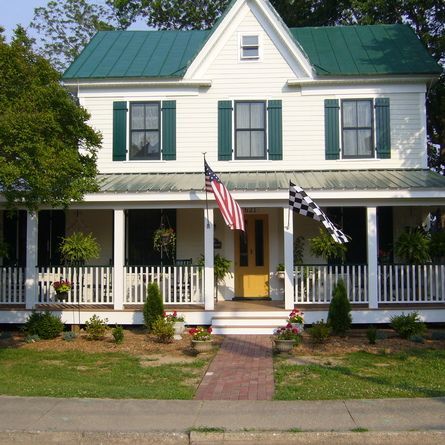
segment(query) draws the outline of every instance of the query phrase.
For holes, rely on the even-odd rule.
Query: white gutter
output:
[[[132,87],[136,86],[151,87],[182,87],[186,88],[207,87],[211,87],[213,81],[209,80],[168,80],[150,81],[138,80],[128,81],[114,79],[110,81],[84,81],[80,80],[74,81],[62,81],[63,85],[67,87],[84,87],[88,88],[103,87],[126,87],[124,86]]]
[[[320,86],[340,85],[363,84],[386,83],[391,84],[410,83],[414,82],[425,83],[435,80],[439,76],[433,75],[428,76],[408,77],[362,77],[346,78],[314,79],[288,79],[286,83],[288,87]]]

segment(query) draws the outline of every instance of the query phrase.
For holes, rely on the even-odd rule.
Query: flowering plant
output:
[[[304,313],[297,309],[295,309],[289,314],[288,321],[290,323],[295,323],[304,324]]]
[[[208,341],[211,340],[212,329],[211,327],[205,328],[201,326],[199,326],[195,328],[191,328],[188,333],[192,336],[192,340],[204,341]]]
[[[53,283],[53,286],[56,292],[57,293],[66,292],[70,290],[72,286],[71,282],[70,282],[67,280],[62,279],[59,281],[57,281]]]
[[[169,322],[175,323],[176,322],[183,322],[185,321],[184,316],[180,315],[178,315],[177,311],[172,312],[174,313],[168,314],[165,312],[163,313],[163,317]]]
[[[287,326],[277,328],[274,332],[274,338],[278,340],[294,340],[295,343],[300,342],[301,338],[301,333],[299,329],[295,327],[291,327],[293,326],[290,324],[285,325]]]

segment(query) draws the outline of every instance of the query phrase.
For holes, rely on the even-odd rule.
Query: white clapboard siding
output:
[[[0,304],[25,304],[25,282],[24,273],[25,269],[21,267],[9,267],[2,266],[0,269]]]

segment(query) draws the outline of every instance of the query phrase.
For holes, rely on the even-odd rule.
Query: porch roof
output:
[[[289,180],[307,190],[345,191],[376,190],[438,190],[445,191],[445,177],[428,170],[395,170],[348,170],[326,171],[242,171],[217,173],[221,180],[230,191],[277,191],[289,189]],[[202,192],[204,188],[204,172],[184,172],[182,173],[121,173],[99,174],[98,179],[101,193],[136,193],[159,192]]]

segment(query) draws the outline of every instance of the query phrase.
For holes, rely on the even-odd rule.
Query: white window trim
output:
[[[244,33],[239,33],[238,38],[238,49],[239,55],[238,60],[241,62],[254,62],[258,61],[262,59],[262,37],[260,33],[256,33],[242,32]],[[247,37],[245,36],[256,36],[258,39],[258,56],[243,56],[243,37]]]

